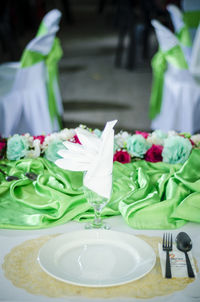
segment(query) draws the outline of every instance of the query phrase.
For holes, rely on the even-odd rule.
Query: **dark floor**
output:
[[[155,35],[152,31],[149,37],[149,48],[148,57],[145,61],[141,55],[141,40],[139,34],[135,47],[136,64],[133,70],[126,69],[126,62],[128,38],[126,37],[122,60],[121,68],[116,68],[114,64],[115,60],[118,37],[117,30],[113,27],[112,18],[105,14],[100,16],[92,12],[89,16],[85,15],[78,18],[74,24],[70,26],[62,26],[59,34],[64,52],[64,55],[60,63],[60,84],[65,112],[63,117],[64,121],[64,127],[75,127],[82,123],[93,128],[98,127],[102,129],[107,120],[118,119],[117,130],[121,129],[130,131],[139,130],[150,130],[150,121],[148,117],[148,113],[152,76],[150,63],[152,56],[157,47]],[[142,30],[138,27],[138,34]]]

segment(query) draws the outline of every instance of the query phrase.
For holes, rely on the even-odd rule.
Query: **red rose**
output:
[[[5,139],[1,139],[0,142],[0,159],[3,158],[6,151],[6,140]]]
[[[147,151],[144,158],[145,158],[146,161],[153,162],[158,162],[162,161],[162,154],[163,146],[159,145],[155,145],[153,144],[151,148],[147,150]]]
[[[189,139],[193,147],[194,145],[195,147],[195,144],[192,139]]]
[[[120,150],[122,151],[117,151],[114,155],[113,161],[117,161],[123,164],[128,163],[129,163],[131,162],[131,158],[130,154],[126,151],[124,151]]]
[[[2,148],[3,150],[6,145],[6,143],[5,142],[1,142],[0,140],[0,150],[1,152]]]
[[[43,143],[45,139],[45,136],[43,135],[39,135],[41,136],[33,136],[34,141],[36,139],[40,140],[40,144],[44,144]]]
[[[142,135],[146,140],[147,138],[149,135],[150,134],[146,132],[136,131],[135,130],[135,134],[137,134]]]

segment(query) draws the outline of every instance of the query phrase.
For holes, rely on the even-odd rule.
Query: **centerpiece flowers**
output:
[[[174,131],[170,131],[166,133],[160,130],[156,130],[150,133],[138,131],[132,134],[125,131],[121,131],[114,136],[114,154],[113,161],[117,161],[125,164],[135,160],[145,160],[152,163],[161,162],[172,164],[183,164],[188,158],[193,148],[200,148],[200,134],[191,135],[188,133],[178,133]],[[63,149],[63,142],[68,141],[79,144],[81,144],[76,134],[75,129],[65,129],[48,135],[32,136],[27,133],[23,135],[16,134],[8,138],[0,138],[0,158],[11,160],[18,160],[24,158],[31,158],[44,157],[48,159],[49,161],[54,162],[61,157],[58,153],[59,150]],[[101,131],[98,129],[91,129],[81,124],[78,128],[83,128],[97,137],[101,137]]]

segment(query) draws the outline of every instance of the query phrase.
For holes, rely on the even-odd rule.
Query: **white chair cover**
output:
[[[180,34],[182,30],[187,30],[188,36],[188,38],[191,38],[189,32],[188,28],[187,28],[183,19],[183,14],[181,10],[176,6],[172,4],[171,4],[167,6],[167,11],[168,9],[174,28],[175,32],[178,36]],[[190,64],[192,48],[192,44],[190,45],[184,45],[183,40],[182,42],[179,38],[180,45],[182,49],[185,56],[185,58],[188,64]]]
[[[191,60],[189,68],[191,73],[198,82],[200,85],[200,24],[196,32],[195,38],[193,44],[192,51]]]
[[[47,134],[60,129],[57,123],[52,124],[49,113],[47,89],[47,78],[48,76],[44,60],[25,68],[18,68],[15,77],[13,85],[9,93],[0,98],[0,131],[1,135],[7,137],[16,133],[22,134],[28,132],[32,135]],[[46,55],[49,53],[52,47],[58,27],[54,27],[54,31],[45,35],[34,38],[27,46],[27,50]]]
[[[60,129],[57,119],[51,120],[48,105],[48,95],[47,90],[48,72],[44,60],[41,61],[27,67],[21,67],[21,62],[10,63],[2,64],[0,67],[0,134],[5,137],[7,137],[16,133],[22,134],[28,132],[33,135],[47,134]],[[59,28],[58,25],[62,14],[57,10],[53,10],[45,16],[42,22],[44,26],[46,26],[45,32],[35,38],[27,45],[26,50],[40,54],[47,57],[52,48],[56,34]],[[54,83],[54,91],[58,105],[58,110],[61,115],[63,111],[61,97],[56,76]]]
[[[159,129],[164,131],[175,130],[179,132],[187,132],[194,133],[200,130],[200,85],[195,81],[190,72],[189,69],[180,69],[168,63],[168,67],[164,75],[164,80],[162,100],[161,110],[159,114],[153,120],[151,126],[152,130]],[[173,33],[168,29],[157,21],[153,20],[152,25],[154,26],[158,41],[160,47],[162,51],[166,51],[170,49],[179,43],[177,39]]]
[[[49,33],[54,27],[54,26],[58,26],[59,25],[62,14],[61,13],[58,9],[54,9],[52,10],[45,15],[42,21],[47,29]]]
[[[30,133],[32,135],[47,134],[52,131],[52,126],[49,114],[48,105],[48,100],[45,80],[46,74],[46,70],[44,62],[39,63],[32,66],[33,67],[19,69],[16,76],[13,89],[4,98],[0,100],[0,124],[1,134],[6,137],[7,137],[16,133],[22,134],[26,132]]]
[[[167,9],[170,14],[170,18],[171,17],[175,32],[178,33],[179,33],[184,26],[185,24],[183,20],[183,15],[181,11],[176,5],[170,4],[168,6],[167,4]]]
[[[14,82],[15,76],[17,71],[20,67],[20,62],[7,62],[9,63],[4,63],[0,65],[0,96],[2,96],[9,92]],[[53,9],[45,15],[41,23],[45,26],[46,30],[45,34],[50,32],[59,25],[60,20],[62,15],[60,11],[57,9]],[[59,106],[62,110],[62,105],[59,104]],[[61,97],[59,97],[60,101],[61,103]],[[59,92],[56,93],[60,96]]]
[[[58,9],[53,9],[45,15],[42,21],[38,31],[37,35],[40,35],[48,33],[55,30],[55,28],[59,25],[62,14],[61,13]],[[57,104],[58,108],[58,113],[59,111],[60,116],[62,116],[64,111],[63,108],[62,100],[59,86],[58,79],[59,78],[55,77],[54,82],[54,91]],[[55,123],[57,123],[56,120]]]
[[[160,22],[156,20],[152,20],[152,22],[151,22],[155,30],[159,45],[159,46],[163,52],[167,51],[172,48],[178,44],[179,44],[177,37],[166,27],[160,23]]]

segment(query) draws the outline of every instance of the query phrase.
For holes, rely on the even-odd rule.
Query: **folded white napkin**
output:
[[[172,277],[177,277],[181,278],[184,277],[188,277],[187,267],[185,258],[185,254],[176,248],[176,245],[173,245],[173,250],[169,253],[170,255],[170,260]],[[160,259],[162,274],[163,277],[165,277],[165,272],[166,256],[166,252],[162,250],[162,245],[160,244],[158,244],[159,255]],[[195,277],[197,273],[196,270],[194,263],[193,257],[191,251],[187,253],[189,254],[188,255],[195,275]]]
[[[75,131],[82,145],[69,142],[64,142],[65,147],[67,147],[67,150],[61,150],[57,153],[64,158],[58,159],[55,164],[64,169],[75,171],[87,171],[84,177],[83,183],[86,187],[100,195],[106,198],[110,198],[112,187],[112,176],[113,162],[114,140],[114,132],[113,128],[117,121],[118,120],[107,122],[105,127],[100,138],[97,137],[93,134],[86,130],[78,127]]]

